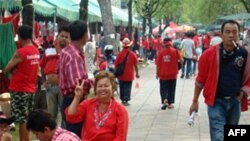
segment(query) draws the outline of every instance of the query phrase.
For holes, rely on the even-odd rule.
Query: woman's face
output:
[[[109,78],[106,77],[101,79],[97,82],[96,89],[96,97],[99,99],[110,99],[112,96],[113,92],[113,88]]]

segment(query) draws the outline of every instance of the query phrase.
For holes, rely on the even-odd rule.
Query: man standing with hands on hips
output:
[[[228,124],[231,125],[236,125],[239,123],[241,111],[247,110],[247,98],[250,94],[250,58],[249,53],[244,47],[240,47],[235,43],[238,41],[239,37],[240,26],[239,23],[233,20],[228,20],[223,23],[221,28],[222,38],[222,43],[208,49],[201,56],[199,60],[198,69],[198,74],[196,78],[194,94],[192,103],[189,111],[190,115],[193,111],[198,111],[198,99],[201,92],[203,89],[203,94],[208,108],[208,112],[210,132],[211,141],[224,141],[224,125]]]

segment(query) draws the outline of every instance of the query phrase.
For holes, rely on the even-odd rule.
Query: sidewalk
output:
[[[139,88],[135,88],[135,84],[136,80],[134,81],[132,91],[132,97],[130,103],[131,105],[126,107],[128,111],[130,123],[129,121],[128,141],[194,141],[208,141],[210,140],[206,105],[204,103],[203,96],[201,95],[199,100],[200,104],[199,113],[201,117],[195,118],[195,122],[194,126],[190,127],[187,122],[189,115],[188,113],[190,105],[192,101],[194,85],[194,77],[191,77],[191,79],[181,79],[178,77],[176,90],[175,105],[174,109],[161,110],[161,104],[159,90],[159,83],[155,76],[155,64],[150,64],[146,67],[141,69],[140,71]],[[240,124],[250,124],[250,111],[242,113]]]

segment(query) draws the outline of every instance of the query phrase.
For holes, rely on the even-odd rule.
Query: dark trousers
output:
[[[131,93],[132,85],[132,81],[123,81],[119,80],[120,95],[121,102],[122,101],[129,101],[131,98]]]
[[[47,110],[46,94],[46,90],[44,90],[38,89],[35,94],[34,97],[34,106],[33,104],[34,109],[42,109]]]
[[[173,104],[175,101],[175,95],[176,83],[176,79],[172,80],[159,80],[160,84],[160,89],[161,101],[163,105],[165,99],[167,99],[168,103],[169,104]]]
[[[70,123],[66,121],[65,110],[71,103],[73,101],[73,97],[63,96],[61,111],[62,118],[65,122],[66,130],[68,130],[75,133],[77,135],[81,138],[81,131],[83,124],[83,122],[78,123],[74,124],[70,124]]]

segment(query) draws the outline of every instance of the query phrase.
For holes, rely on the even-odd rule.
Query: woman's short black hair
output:
[[[26,126],[28,130],[30,130],[38,132],[44,132],[45,127],[47,127],[51,129],[52,130],[56,128],[57,126],[56,120],[52,117],[52,115],[47,112],[46,111],[41,109],[39,109],[32,111],[28,116],[27,122]]]
[[[88,32],[87,25],[87,23],[81,20],[77,20],[73,22],[69,25],[69,29],[71,40],[73,41],[80,40],[84,35],[85,34]]]
[[[31,26],[27,25],[23,25],[21,26],[17,29],[17,33],[21,39],[25,40],[30,39],[32,39],[32,33],[33,31]]]

